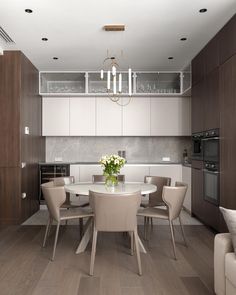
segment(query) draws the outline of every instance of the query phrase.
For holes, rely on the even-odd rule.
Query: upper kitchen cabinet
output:
[[[212,39],[211,39],[204,49],[205,55],[206,70],[206,74],[210,73],[213,70],[219,66],[219,34],[218,34]]]
[[[42,135],[45,136],[68,136],[70,133],[69,127],[71,126],[69,125],[70,119],[70,98],[44,97],[43,100],[43,105],[42,128]]]
[[[85,93],[85,85],[86,87],[85,78],[85,72],[40,72],[40,77],[39,92],[41,95],[60,94],[66,94]]]
[[[191,108],[192,110],[191,115],[191,119],[192,125],[191,123],[192,129],[192,133],[199,132],[201,132],[206,129],[204,129],[205,106],[206,90],[206,83],[204,79],[202,81],[192,87],[192,94]]]
[[[96,106],[94,97],[80,97],[76,98],[72,97],[74,98],[70,98],[70,107],[69,124],[70,128],[69,135],[72,136],[95,136],[96,132],[95,128],[96,124],[95,116],[96,110],[95,108]]]
[[[96,134],[99,136],[121,136],[122,134],[122,107],[108,99],[108,97],[97,97],[96,100],[97,115],[96,116]]]
[[[220,42],[220,64],[222,64],[228,59],[235,54],[236,54],[236,15],[234,15],[231,19],[223,28],[220,32],[219,34]]]
[[[195,85],[204,79],[206,71],[206,58],[205,51],[204,49],[193,59],[192,64],[192,83],[193,87]]]
[[[151,98],[151,136],[187,136],[191,135],[191,101],[189,97],[181,97],[161,98],[157,97],[155,98]]]
[[[219,98],[219,68],[217,67],[206,76],[205,87],[206,94],[205,99],[204,105],[205,107],[203,114],[204,114],[204,126],[203,130],[215,129],[220,127],[220,119]]]
[[[142,72],[137,72],[136,74],[135,72],[136,82],[136,94],[140,93],[141,94],[145,93],[154,94],[180,94],[181,92],[181,73],[179,72],[158,72],[154,73],[152,72],[148,73]]]
[[[126,136],[149,136],[150,134],[150,98],[146,97],[133,97],[131,102],[127,106],[123,107],[123,135]],[[124,103],[129,98],[123,98]]]

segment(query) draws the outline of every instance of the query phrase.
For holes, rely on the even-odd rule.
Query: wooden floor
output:
[[[213,233],[203,226],[184,226],[190,247],[186,248],[182,243],[179,229],[176,225],[176,233],[178,261],[173,260],[173,256],[168,226],[154,226],[152,237],[149,243],[144,243],[149,254],[141,254],[143,273],[141,277],[137,275],[137,266],[135,256],[129,256],[129,239],[122,234],[101,233],[98,237],[97,253],[95,263],[95,270],[94,277],[88,276],[91,244],[84,254],[75,255],[75,251],[79,238],[79,231],[77,226],[62,226],[55,261],[51,262],[49,258],[51,254],[53,241],[53,231],[45,250],[41,246],[44,230],[43,226],[13,226],[0,228],[0,295],[7,295],[78,295],[160,295],[202,295],[213,294]],[[142,238],[142,229],[139,234]]]

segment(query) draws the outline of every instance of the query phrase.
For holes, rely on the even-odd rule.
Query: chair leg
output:
[[[45,247],[46,245],[47,238],[49,233],[49,229],[51,224],[51,217],[49,217],[48,220],[45,233],[42,247]]]
[[[146,241],[146,227],[147,217],[144,217],[144,238]]]
[[[56,249],[58,237],[60,225],[60,222],[58,222],[57,225],[55,237],[53,251],[52,259],[50,260],[54,261]]]
[[[151,220],[151,227],[153,231],[153,218],[149,219]]]
[[[94,267],[95,257],[96,251],[97,235],[97,229],[96,231],[95,226],[93,232],[93,237],[92,250],[91,255],[90,270],[90,275],[93,276],[94,271]]]
[[[133,232],[130,232],[131,247],[131,254],[133,257],[134,253],[134,236]]]
[[[181,217],[179,215],[179,220],[182,234],[184,242],[186,247],[188,246],[187,243],[185,235],[184,230],[182,223]]]
[[[81,218],[79,219],[80,233],[80,238],[82,238],[83,234],[83,218]]]
[[[173,248],[174,256],[175,260],[177,260],[176,253],[175,241],[174,237],[173,228],[172,222],[169,220],[170,229],[171,233],[171,236]]]
[[[134,234],[135,245],[137,258],[138,268],[138,272],[141,277],[142,274],[141,261],[140,254],[139,245],[138,236],[137,229],[135,229]]]

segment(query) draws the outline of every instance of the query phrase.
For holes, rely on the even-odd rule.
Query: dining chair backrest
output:
[[[179,185],[174,187],[166,186],[163,187],[163,193],[162,198],[163,200],[166,204],[168,208],[169,214],[169,219],[172,220],[176,219],[180,214],[183,204],[184,200],[187,190],[187,185]]]
[[[154,193],[150,193],[149,196],[149,207],[154,207],[159,205],[163,203],[162,197],[163,187],[166,186],[170,186],[171,184],[171,178],[167,177],[155,176],[145,176],[144,181],[146,183],[152,184],[156,185],[157,189]]]
[[[106,179],[106,176],[102,175],[92,175],[92,182],[95,183],[99,183],[97,182],[104,183],[105,183]],[[117,176],[118,182],[125,182],[125,175],[119,175]]]
[[[101,231],[116,232],[129,231],[133,231],[137,226],[137,212],[141,202],[141,193],[140,191],[132,193],[120,194],[99,193],[91,191],[89,191],[90,204],[94,212],[95,217],[94,218],[95,226],[96,230]]]
[[[66,198],[66,195],[65,190],[63,186],[55,186],[53,181],[42,184],[41,186],[46,203],[51,217],[58,222],[60,221],[60,209],[61,205],[65,202]]]
[[[60,177],[52,178],[49,180],[54,182],[54,186],[62,186],[70,184],[75,183],[75,179],[74,176],[67,176],[63,177]]]

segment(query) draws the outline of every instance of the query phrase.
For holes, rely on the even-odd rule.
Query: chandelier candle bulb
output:
[[[116,74],[116,68],[113,64],[112,69],[112,75],[115,76]]]
[[[116,76],[113,76],[113,94],[116,94]]]
[[[104,71],[102,69],[101,72],[100,78],[103,79],[104,77]]]
[[[107,89],[110,90],[110,71],[108,71],[107,74]]]
[[[133,95],[132,94],[131,78],[131,68],[129,68],[128,73],[128,77],[129,91],[129,96]]]
[[[119,93],[123,92],[122,91],[122,75],[120,72],[119,77]]]

